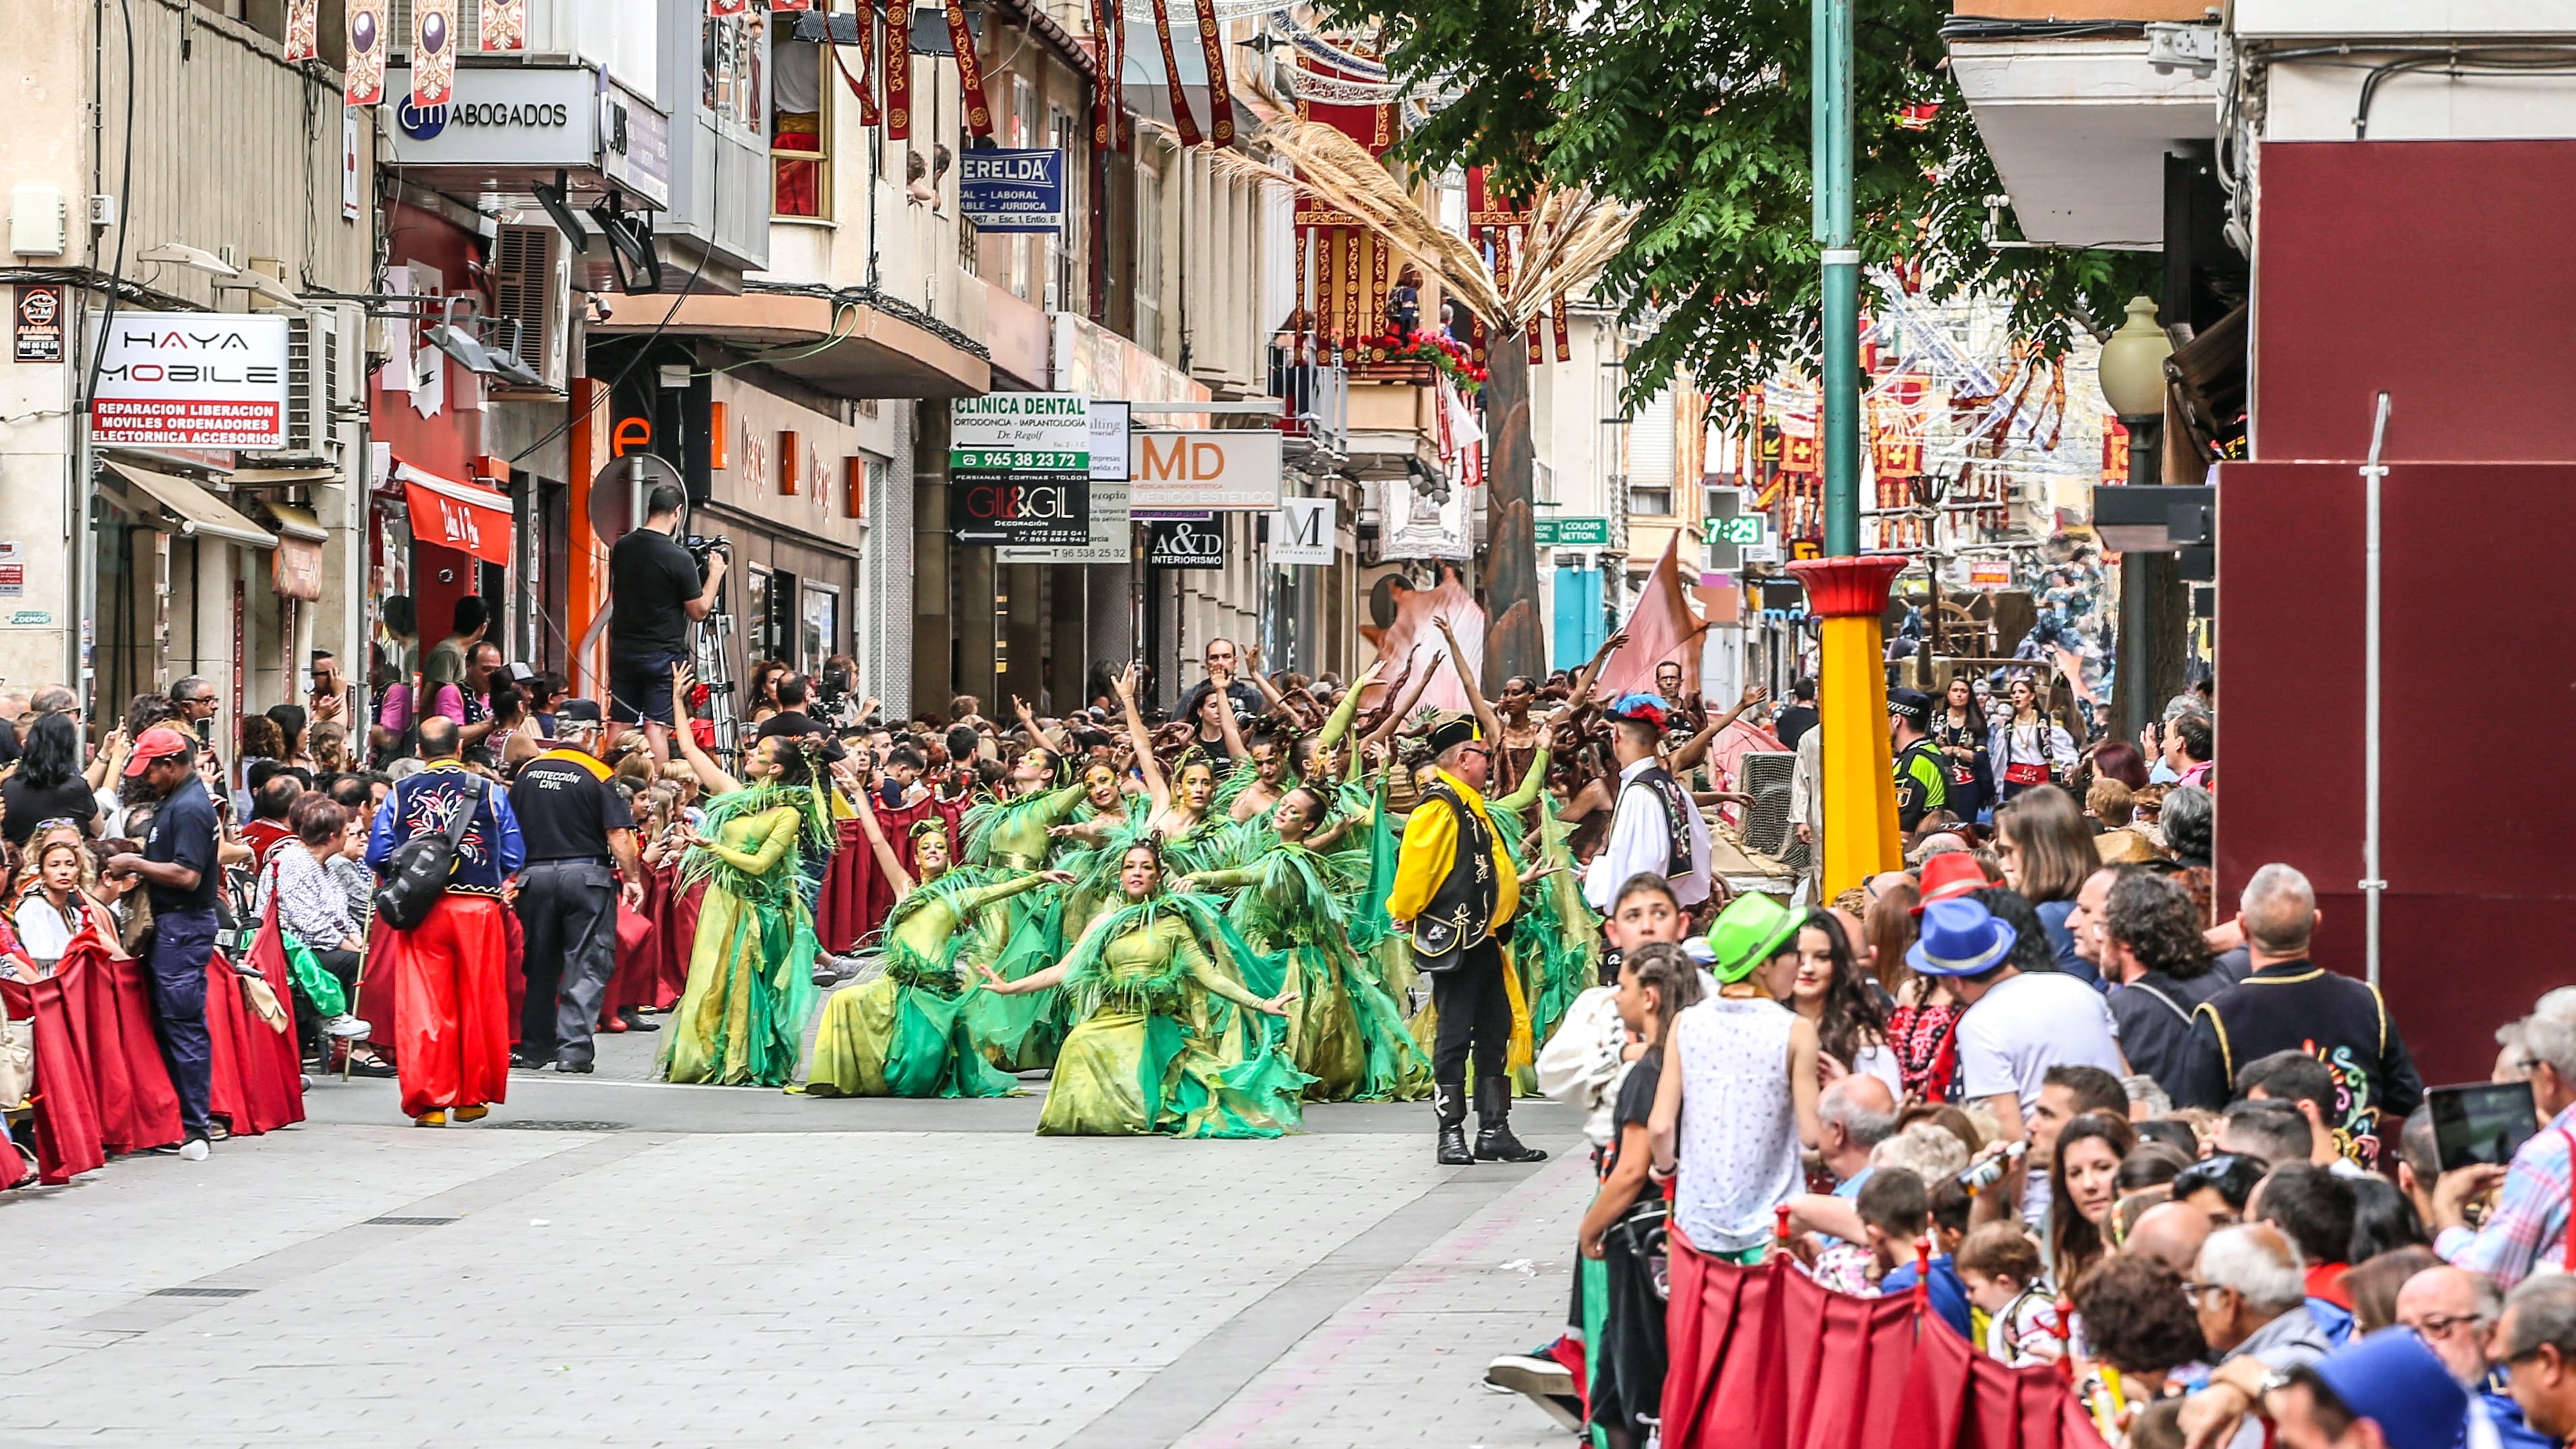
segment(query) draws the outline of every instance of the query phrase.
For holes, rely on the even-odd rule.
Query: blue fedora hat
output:
[[[2017,939],[2012,925],[1994,917],[1982,903],[1967,899],[1936,900],[1923,908],[1920,939],[1907,951],[1907,964],[1920,973],[1939,976],[1968,976],[1982,973],[2005,961]]]

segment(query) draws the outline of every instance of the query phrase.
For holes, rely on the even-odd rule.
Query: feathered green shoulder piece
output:
[[[952,867],[936,879],[918,884],[892,906],[882,928],[889,935],[913,914],[933,903],[948,904],[963,913],[960,898],[988,885],[998,883],[1001,878],[997,873],[971,866]]]
[[[799,848],[810,854],[827,855],[838,841],[824,793],[809,787],[762,782],[709,798],[700,833],[720,841],[726,828],[736,822],[782,808],[797,812]],[[747,898],[765,899],[794,878],[792,858],[769,877],[752,877],[704,848],[693,848],[682,858],[681,881],[685,887],[709,880]]]

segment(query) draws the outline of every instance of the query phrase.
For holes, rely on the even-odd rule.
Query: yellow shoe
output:
[[[457,1122],[471,1122],[480,1120],[489,1114],[488,1106],[476,1105],[460,1107],[454,1110],[453,1117]]]
[[[443,1110],[432,1110],[415,1117],[415,1125],[421,1127],[443,1127],[447,1125],[449,1115]]]

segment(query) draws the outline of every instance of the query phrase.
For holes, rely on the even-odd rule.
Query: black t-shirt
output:
[[[1775,720],[1775,732],[1783,745],[1794,750],[1802,736],[1817,724],[1817,709],[1811,705],[1794,703],[1779,712]]]
[[[638,661],[654,655],[674,655],[686,652],[687,606],[704,588],[695,560],[671,535],[640,527],[619,540],[610,553],[612,608],[609,635],[611,658],[621,661]]]
[[[1605,1177],[1616,1167],[1619,1146],[1628,1125],[1644,1126],[1650,1121],[1664,1060],[1663,1048],[1649,1047],[1630,1067],[1618,1090],[1614,1105],[1612,1142],[1602,1161],[1602,1172]],[[1660,1195],[1650,1177],[1641,1197]]]
[[[198,881],[194,889],[182,890],[155,883],[149,885],[149,899],[156,913],[211,911],[217,906],[220,882],[217,859],[218,819],[202,780],[192,774],[180,787],[160,803],[141,853],[146,861],[181,865],[197,871]]]
[[[612,786],[575,761],[540,757],[522,766],[509,790],[511,807],[520,824],[528,863],[569,860],[611,862],[608,831],[635,829],[633,810]]]
[[[1238,678],[1226,686],[1239,722],[1247,722],[1260,716],[1268,708],[1266,698],[1258,688],[1245,680]],[[1212,681],[1202,680],[1183,693],[1172,719],[1189,721],[1195,725],[1199,706],[1213,686]]]
[[[38,787],[19,773],[0,783],[0,804],[5,804],[5,819],[0,819],[0,832],[12,846],[25,847],[39,824],[52,819],[68,819],[85,830],[97,813],[96,794],[83,777],[75,775],[56,787]]]

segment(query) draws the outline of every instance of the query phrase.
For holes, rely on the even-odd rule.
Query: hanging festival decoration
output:
[[[712,18],[728,18],[740,16],[749,11],[749,0],[709,0],[707,13]]]
[[[423,110],[447,105],[452,100],[455,59],[455,0],[413,0],[412,88],[410,98],[413,108]]]
[[[983,84],[980,59],[975,49],[974,40],[961,0],[946,0],[945,13],[956,60],[968,129],[977,139],[990,139],[993,133],[992,119]]]
[[[909,28],[909,0],[863,0],[869,12],[863,24],[873,26],[883,17],[883,70],[885,139],[908,141],[910,129],[911,54]]]
[[[478,49],[484,52],[519,52],[525,48],[526,22],[526,0],[477,0],[477,23]]]
[[[1124,149],[1123,67],[1124,23],[1114,0],[1092,0],[1092,19],[1098,46],[1097,63],[1099,78],[1095,88],[1094,148],[1103,151]]]
[[[289,0],[282,49],[283,59],[289,62],[312,60],[318,57],[318,0]]]
[[[1188,105],[1185,89],[1180,77],[1165,0],[1152,0],[1151,18],[1156,34],[1166,75],[1174,125],[1185,147],[1197,147],[1201,141],[1201,135]]]
[[[381,102],[386,65],[385,0],[347,0],[345,15],[346,63],[344,69],[344,103],[349,106],[373,106]]]
[[[1569,308],[1566,293],[1558,292],[1551,301],[1550,319],[1556,361],[1569,363],[1572,359],[1569,330]]]
[[[872,81],[874,70],[873,62],[875,14],[868,0],[856,0],[855,33],[860,60],[857,72],[853,73],[838,43],[829,44],[835,66],[850,91],[859,103],[861,126],[872,127],[880,124],[881,116]],[[833,14],[833,0],[823,0],[822,9],[828,20]]]
[[[1224,53],[1224,42],[1214,10],[1214,0],[1196,0],[1197,23],[1208,77],[1211,117],[1209,144],[1221,148],[1230,146],[1235,138],[1235,118]]]

